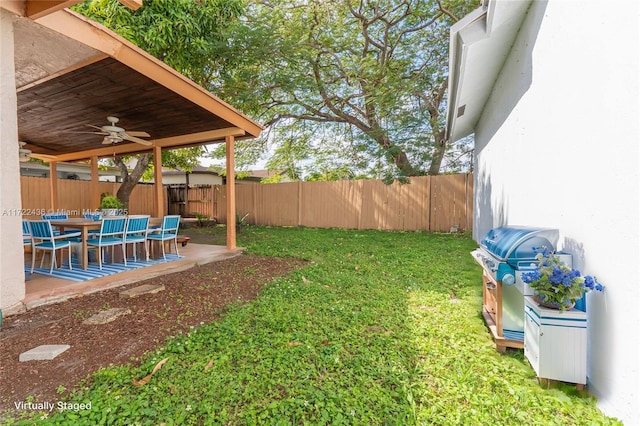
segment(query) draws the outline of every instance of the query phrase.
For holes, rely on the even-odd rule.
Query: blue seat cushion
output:
[[[123,238],[119,237],[103,237],[101,242],[99,238],[92,238],[87,240],[87,244],[90,245],[109,245],[122,244],[123,242]]]
[[[148,235],[149,240],[150,239],[157,240],[163,240],[172,239],[176,238],[177,234],[173,233],[169,234],[170,233],[166,233],[164,234],[152,234]]]
[[[66,247],[70,244],[68,241],[63,241],[55,240],[53,245],[51,241],[45,241],[35,244],[35,248],[49,249],[49,250]]]
[[[126,237],[126,241],[127,243],[140,242],[144,242],[146,238],[144,236],[134,235],[130,235]]]

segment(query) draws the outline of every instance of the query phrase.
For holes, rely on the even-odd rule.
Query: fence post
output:
[[[302,183],[301,181],[298,181],[297,204],[297,226],[302,226],[302,198],[303,194]]]

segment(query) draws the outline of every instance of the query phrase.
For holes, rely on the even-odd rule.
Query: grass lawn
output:
[[[256,302],[231,308],[220,322],[205,325],[168,341],[166,346],[148,355],[138,367],[120,366],[98,371],[83,391],[71,398],[74,403],[91,402],[92,410],[55,412],[45,420],[53,424],[297,424],[546,425],[620,424],[600,413],[593,399],[569,386],[548,389],[540,387],[521,350],[497,354],[481,317],[481,270],[468,253],[477,245],[464,235],[286,228],[247,227],[238,234],[238,244],[254,254],[269,256],[292,256],[309,260],[306,267],[268,285]],[[131,380],[147,376],[165,358],[166,362],[144,386],[135,387]],[[193,232],[219,234],[220,227]]]

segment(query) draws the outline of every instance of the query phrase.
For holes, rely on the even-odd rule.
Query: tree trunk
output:
[[[121,157],[115,157],[114,160],[115,164],[120,168],[122,180],[122,183],[116,194],[117,198],[123,203],[123,208],[125,212],[129,212],[129,201],[131,193],[149,164],[150,158],[150,154],[141,154],[138,158],[136,165],[130,173]]]
[[[428,173],[430,175],[439,175],[441,166],[447,148],[446,143],[445,136],[445,132],[443,128],[436,136],[435,144],[432,155],[432,159]]]
[[[391,143],[387,135],[381,131],[374,132],[368,131],[369,136],[373,138],[378,144],[381,147],[386,151],[390,159],[401,172],[407,177],[414,176],[420,175],[410,162],[410,161],[406,153],[397,146]]]

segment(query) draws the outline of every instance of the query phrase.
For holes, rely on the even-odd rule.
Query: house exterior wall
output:
[[[634,1],[617,1],[611,4],[589,1],[580,3],[552,0],[548,2],[534,1],[476,128],[474,239],[479,240],[492,226],[519,225],[552,227],[561,230],[559,247],[574,254],[574,265],[585,274],[595,275],[606,287],[606,292],[588,294],[588,390],[597,397],[600,408],[607,414],[633,424],[640,418],[640,313],[639,166],[639,105],[638,86],[640,45],[638,3]]]
[[[22,306],[20,302],[24,297],[25,293],[24,255],[22,248],[22,243],[20,174],[18,157],[17,102],[15,83],[13,52],[14,52],[12,14],[0,7],[0,125],[0,248],[0,308],[5,315]]]

